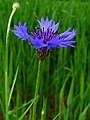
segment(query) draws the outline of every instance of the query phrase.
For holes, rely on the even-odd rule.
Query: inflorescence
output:
[[[74,45],[73,44],[77,41],[70,41],[76,34],[76,30],[73,29],[70,33],[70,28],[64,32],[60,34],[58,34],[56,33],[59,26],[59,23],[55,24],[55,22],[46,18],[46,20],[43,19],[45,18],[41,18],[41,21],[38,20],[38,22],[40,26],[40,27],[34,30],[34,32],[30,32],[32,33],[30,35],[27,31],[27,26],[25,22],[23,26],[20,22],[19,22],[18,26],[14,25],[15,30],[12,30],[13,33],[17,36],[23,40],[27,40],[31,42],[30,43],[29,45],[32,45],[36,50],[36,52],[38,56],[41,60],[45,59],[48,55],[51,48],[58,48],[62,46],[63,47],[68,47],[66,46],[74,47]]]

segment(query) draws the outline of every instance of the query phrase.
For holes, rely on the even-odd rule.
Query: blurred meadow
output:
[[[61,47],[57,49],[52,49],[49,56],[43,63],[41,67],[40,76],[41,81],[40,86],[39,95],[39,99],[37,107],[37,120],[90,120],[90,0],[42,0],[17,0],[20,4],[20,8],[16,11],[13,17],[11,24],[11,29],[14,29],[14,24],[18,24],[19,20],[22,23],[27,22],[28,30],[34,30],[35,26],[38,27],[37,20],[42,17],[52,19],[56,21],[61,23],[60,24],[58,31],[60,33],[66,30],[71,27],[76,29],[76,37],[73,39],[76,40],[75,48],[68,47],[64,48]],[[9,95],[13,81],[16,76],[16,80],[13,93],[12,94],[11,101],[8,113],[9,115],[9,120],[28,120],[32,120],[32,101],[31,101],[34,97],[35,88],[38,66],[38,59],[34,48],[27,45],[26,41],[18,40],[16,36],[10,31],[9,37],[8,60],[8,93]],[[5,68],[5,58],[6,60],[5,51],[5,39],[7,26],[9,17],[12,10],[12,5],[15,0],[0,0],[0,120],[5,120],[5,74],[4,76]],[[30,105],[30,108],[23,117],[22,119],[20,117]],[[19,66],[18,73],[15,72]]]

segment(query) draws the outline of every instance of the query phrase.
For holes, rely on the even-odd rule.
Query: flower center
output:
[[[35,29],[35,30],[32,34],[34,38],[43,39],[43,43],[46,44],[46,42],[51,40],[54,35],[55,37],[54,31],[52,31],[52,27],[50,30],[49,28],[46,30],[45,31],[43,26],[43,29],[39,28],[40,29]]]

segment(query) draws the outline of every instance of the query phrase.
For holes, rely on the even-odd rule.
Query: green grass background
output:
[[[50,54],[48,58],[46,59],[42,65],[41,74],[40,78],[41,78],[40,90],[39,95],[39,101],[37,109],[37,120],[52,120],[56,115],[60,113],[56,120],[90,120],[90,0],[42,0],[17,0],[20,4],[20,8],[16,12],[13,18],[11,25],[11,29],[13,29],[14,24],[18,24],[18,21],[21,21],[21,23],[27,22],[28,30],[32,29],[33,31],[35,26],[38,27],[37,20],[47,16],[51,19],[55,20],[57,22],[61,22],[58,31],[59,33],[63,32],[70,27],[75,28],[77,33],[74,39],[77,41],[74,48],[69,47],[65,48],[53,49]],[[9,112],[16,109],[16,112],[11,113],[9,117],[10,120],[17,120],[21,116],[28,106],[24,107],[17,111],[17,109],[25,103],[32,99],[34,96],[36,79],[37,75],[38,59],[35,52],[35,49],[27,46],[25,41],[17,40],[17,38],[10,30],[9,43],[9,55],[8,78],[9,76],[8,83],[8,93],[9,93],[15,74],[18,64],[19,66],[19,70],[18,74],[17,79],[13,93],[10,107]],[[4,83],[4,71],[5,71],[4,67],[5,55],[5,38],[8,21],[12,9],[12,5],[15,0],[1,0],[0,3],[0,120],[3,120],[5,116],[5,99],[4,88],[5,90]],[[29,112],[25,116],[22,120],[31,120],[32,107]],[[41,113],[42,108],[45,112],[44,117]]]

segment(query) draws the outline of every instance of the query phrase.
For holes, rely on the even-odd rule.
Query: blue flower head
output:
[[[30,45],[32,45],[36,50],[37,54],[42,61],[48,54],[51,48],[58,48],[62,46],[63,47],[68,47],[66,46],[74,47],[74,45],[73,44],[77,41],[70,41],[76,34],[76,30],[72,29],[74,30],[70,31],[70,28],[64,32],[60,34],[57,34],[56,32],[59,26],[59,23],[54,24],[56,23],[52,20],[49,20],[47,17],[45,21],[44,18],[41,18],[40,22],[38,19],[39,26],[40,25],[39,29],[38,29],[33,32],[32,31],[30,35],[27,30],[27,26],[25,22],[23,26],[20,22],[19,22],[18,26],[14,25],[15,30],[12,30],[13,33],[17,36],[23,40],[27,40],[30,41]]]

